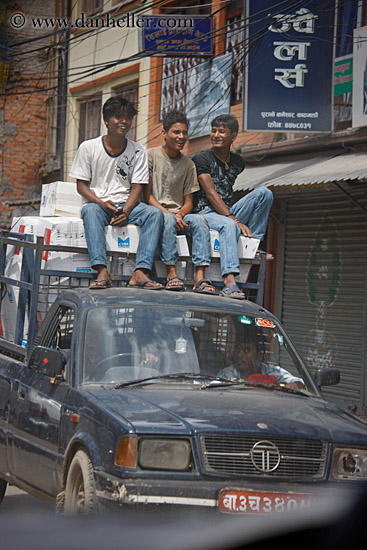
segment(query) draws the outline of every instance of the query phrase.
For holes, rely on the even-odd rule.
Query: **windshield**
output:
[[[314,388],[309,382],[283,331],[276,323],[265,318],[211,311],[205,312],[192,309],[172,309],[161,307],[119,307],[90,310],[87,317],[82,376],[82,383],[121,383],[153,377],[176,375],[187,373],[217,378],[226,381],[244,381],[249,384],[266,384],[314,393]],[[191,383],[196,378],[191,376]]]

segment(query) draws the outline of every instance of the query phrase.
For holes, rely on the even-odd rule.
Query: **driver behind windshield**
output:
[[[258,339],[254,339],[247,341],[240,341],[235,343],[234,354],[234,363],[219,371],[218,377],[226,379],[242,379],[248,381],[281,384],[287,388],[295,390],[300,390],[304,389],[304,384],[301,378],[295,377],[286,370],[280,367],[266,361],[264,351]]]

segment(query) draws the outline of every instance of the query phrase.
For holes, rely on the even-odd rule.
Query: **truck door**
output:
[[[12,436],[12,432],[9,428],[9,418],[11,398],[13,391],[17,391],[19,385],[19,381],[23,371],[24,367],[22,362],[11,359],[7,360],[5,356],[2,355],[0,369],[0,472],[5,475],[9,473],[8,456],[8,446]]]
[[[13,392],[10,415],[13,432],[13,441],[10,468],[17,478],[49,494],[54,495],[59,491],[62,459],[60,452],[60,425],[70,389],[71,367],[73,357],[73,340],[74,312],[72,308],[66,307],[60,307],[54,322],[40,344],[47,347],[66,350],[65,356],[71,357],[65,366],[64,380],[54,380],[27,367],[24,367],[17,392]]]

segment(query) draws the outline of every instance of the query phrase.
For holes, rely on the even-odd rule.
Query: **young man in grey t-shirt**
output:
[[[176,237],[178,233],[191,235],[193,240],[192,249],[192,260],[195,267],[195,279],[193,291],[198,293],[215,294],[216,292],[210,280],[205,279],[205,267],[210,265],[211,258],[210,235],[208,224],[203,216],[191,213],[193,206],[193,194],[199,190],[195,166],[192,161],[181,152],[188,138],[188,121],[184,113],[174,110],[166,113],[163,118],[163,136],[166,143],[161,147],[156,147],[148,150],[149,170],[149,183],[145,189],[144,198],[149,205],[156,206],[163,212],[164,220],[161,241],[161,259],[166,266],[167,274],[167,281],[166,290],[184,291],[184,282],[177,276],[176,265],[178,258],[178,250]]]

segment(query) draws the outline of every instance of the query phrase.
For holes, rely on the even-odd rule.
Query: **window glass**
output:
[[[314,391],[286,336],[276,323],[267,319],[229,313],[205,312],[192,309],[181,309],[136,307],[132,308],[100,308],[89,312],[86,327],[83,372],[83,383],[125,382],[144,378],[188,373],[231,380],[242,380],[249,383],[270,384],[279,389],[290,384],[296,384],[295,389]]]

